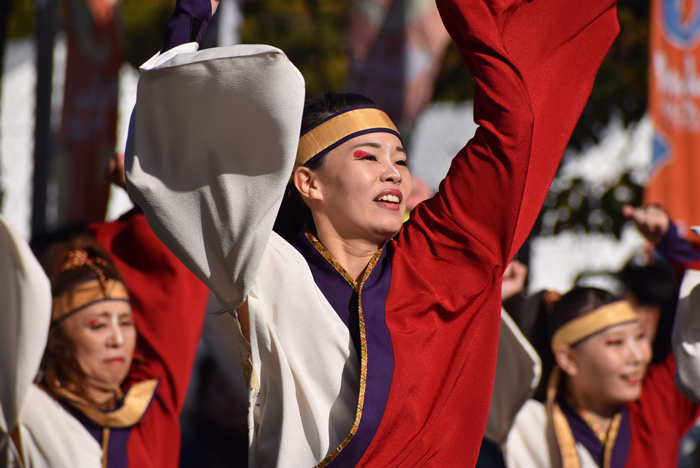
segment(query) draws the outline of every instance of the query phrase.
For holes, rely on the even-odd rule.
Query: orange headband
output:
[[[636,313],[628,301],[618,301],[613,303],[602,306],[565,324],[556,331],[552,339],[551,346],[552,351],[556,353],[556,349],[563,344],[574,344],[605,329],[615,325],[635,321],[639,318]]]
[[[315,157],[319,157],[353,137],[368,133],[385,132],[395,134],[400,140],[400,135],[396,127],[386,113],[375,107],[349,108],[332,116],[317,126],[306,132],[300,139],[294,169],[305,164]]]
[[[69,252],[68,259],[59,271],[63,272],[84,266],[89,268],[97,274],[98,279],[85,282],[66,292],[52,299],[52,323],[60,320],[94,303],[109,300],[129,301],[129,296],[125,286],[121,281],[106,278],[101,267],[107,266],[107,261],[99,257],[91,259],[85,250],[74,250]]]

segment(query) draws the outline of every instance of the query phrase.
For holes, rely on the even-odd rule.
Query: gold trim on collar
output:
[[[561,379],[561,370],[556,364],[550,375],[547,387],[547,403],[548,431],[550,440],[550,451],[554,456],[558,455],[561,460],[561,468],[580,468],[581,466],[575,439],[565,415],[556,401],[556,395]]]
[[[323,151],[344,138],[361,131],[373,129],[388,130],[399,133],[396,127],[386,113],[377,108],[361,108],[338,114],[309,131],[300,138],[294,169],[298,168]]]
[[[561,468],[582,468],[576,441],[567,419],[556,399],[562,376],[562,371],[556,364],[551,372],[547,387],[547,430],[550,453],[554,461],[559,457]],[[618,412],[612,419],[607,435],[607,439],[603,447],[604,453],[603,468],[611,468],[612,456],[622,420],[622,412]]]
[[[330,253],[310,231],[305,225],[304,233],[308,239],[317,250],[343,277],[358,295],[358,317],[360,336],[360,353],[361,357],[360,364],[360,386],[357,403],[355,420],[346,438],[328,455],[318,464],[313,468],[325,468],[347,445],[357,432],[362,416],[364,405],[366,387],[368,364],[367,344],[365,323],[362,302],[363,297],[362,294],[363,286],[375,267],[383,251],[383,247],[377,250],[369,262],[360,280],[356,282],[350,275],[333,257]]]
[[[115,428],[125,428],[133,426],[140,422],[153,399],[159,383],[159,379],[149,379],[135,384],[130,388],[124,397],[122,406],[118,409],[113,411],[103,411],[94,407],[81,398],[77,397],[73,393],[62,387],[52,387],[50,390],[58,396],[67,400],[69,404],[81,412],[91,420],[103,427]]]
[[[594,310],[567,323],[558,329],[555,333],[552,339],[551,346],[552,351],[556,353],[557,348],[563,344],[573,344],[578,342],[603,330],[612,326],[637,320],[637,314],[628,301],[617,301]]]

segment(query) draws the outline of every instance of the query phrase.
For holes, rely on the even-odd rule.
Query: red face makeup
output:
[[[86,322],[87,325],[93,327],[91,326],[95,326],[99,324],[100,324],[100,319],[91,319]]]
[[[361,159],[368,156],[371,156],[371,153],[367,152],[363,150],[356,150],[353,154],[354,158],[359,159]]]

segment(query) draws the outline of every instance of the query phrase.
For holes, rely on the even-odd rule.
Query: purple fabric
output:
[[[210,0],[178,0],[166,33],[165,45],[161,52],[164,52],[180,45],[191,42],[200,42],[202,39],[212,15]]]
[[[365,324],[368,362],[365,397],[361,421],[356,434],[330,465],[334,467],[355,467],[362,457],[372,440],[381,421],[388,398],[393,374],[394,360],[391,339],[385,318],[385,307],[391,279],[391,254],[387,245],[363,287],[361,299]],[[302,232],[291,243],[307,260],[316,284],[339,316],[348,327],[359,357],[360,349],[358,303],[358,296],[342,276],[328,262],[307,239]]]
[[[678,230],[675,224],[671,221],[668,231],[657,247],[657,252],[664,256],[668,260],[678,265],[682,265],[694,262],[700,261],[700,251],[690,242],[679,235]]]
[[[568,422],[576,441],[582,444],[588,451],[591,455],[593,459],[600,467],[604,466],[604,447],[594,432],[584,420],[580,416],[576,410],[569,405],[559,392],[557,396],[557,401]],[[622,408],[622,417],[620,425],[613,449],[611,460],[611,468],[622,468],[625,466],[628,454],[631,437],[628,413],[626,407]]]
[[[120,429],[111,429],[107,449],[107,468],[128,468],[128,462],[127,446],[131,431],[131,428],[124,428]],[[102,445],[103,428],[99,425],[85,416],[83,413],[64,402],[62,402],[65,409],[79,421],[100,445]]]

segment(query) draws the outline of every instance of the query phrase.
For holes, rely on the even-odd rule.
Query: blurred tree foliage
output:
[[[281,48],[305,75],[308,96],[317,96],[330,89],[343,90],[348,66],[347,53],[347,37],[350,13],[350,0],[244,0],[243,9],[245,20],[241,32],[243,43],[266,43]],[[590,99],[570,142],[577,148],[596,140],[613,112],[621,114],[624,123],[636,121],[644,114],[646,107],[649,25],[649,0],[618,0],[618,14],[622,30],[602,66]],[[164,33],[176,0],[120,0],[128,60],[133,66],[138,66],[162,47]],[[462,101],[473,97],[474,85],[453,44],[448,50],[435,86],[435,101]],[[8,27],[8,37],[31,35],[34,27],[35,0],[10,0],[13,6]]]
[[[282,49],[303,74],[306,80],[307,96],[316,97],[330,90],[343,90],[348,67],[347,50],[347,38],[349,27],[350,0],[246,0],[242,7],[245,19],[241,32],[242,43],[266,43]]]
[[[166,29],[175,6],[175,0],[120,0],[122,22],[125,40],[125,52],[127,60],[131,65],[137,68],[156,53],[163,47]]]
[[[2,0],[11,2],[10,10],[10,14],[7,26],[7,36],[11,38],[16,37],[20,37],[29,35],[33,33],[36,19],[35,20],[36,13],[35,6],[36,0]]]
[[[628,222],[622,214],[622,208],[626,203],[638,207],[642,202],[643,188],[631,173],[623,173],[613,184],[597,184],[593,185],[579,178],[568,181],[555,180],[545,201],[539,217],[532,231],[534,235],[553,235],[569,230],[582,233],[586,232],[609,233],[619,239],[624,225]]]
[[[347,44],[350,16],[350,0],[243,0],[244,22],[240,33],[243,43],[265,43],[281,48],[302,72],[306,80],[308,97],[318,96],[328,90],[343,90],[348,67]],[[598,141],[602,130],[613,115],[618,115],[625,124],[639,120],[646,110],[650,0],[617,0],[621,32],[602,65],[589,101],[571,139],[571,146],[578,149]],[[608,232],[619,236],[624,221],[620,211],[622,204],[640,202],[642,187],[625,174],[617,183],[607,187],[589,187],[581,181],[571,181],[560,188],[555,182],[533,233],[548,235],[567,229]],[[127,60],[137,67],[162,47],[165,30],[176,0],[120,0]],[[453,44],[448,50],[435,85],[435,101],[462,101],[473,98],[474,84]],[[8,26],[8,37],[26,36],[34,31],[35,0],[10,0],[13,6]]]

